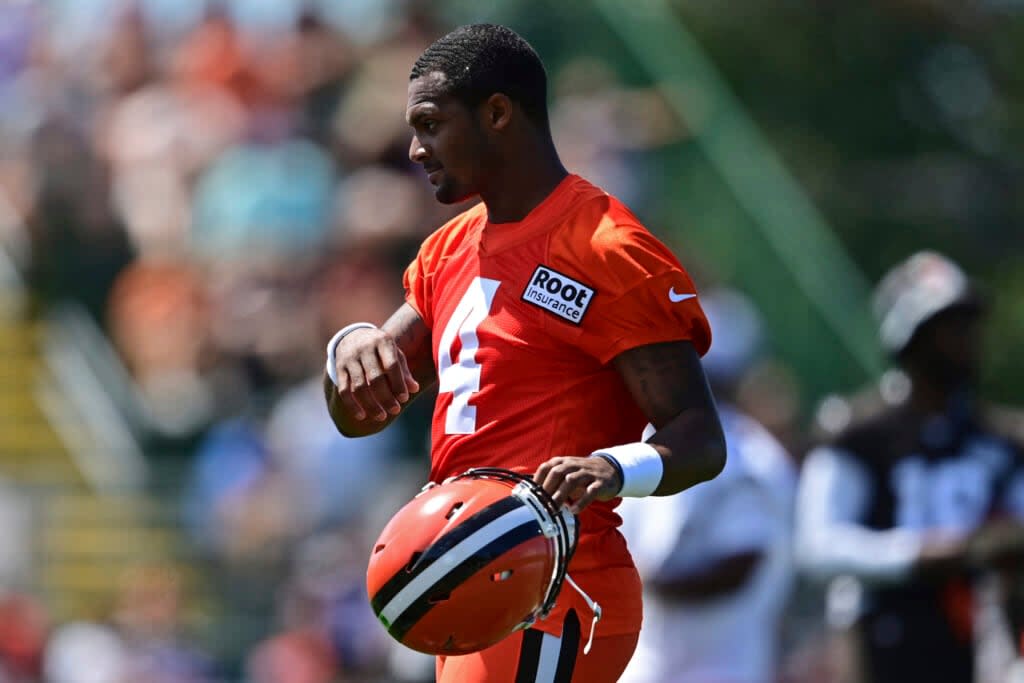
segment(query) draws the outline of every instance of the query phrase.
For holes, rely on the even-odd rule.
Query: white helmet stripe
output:
[[[453,570],[480,550],[506,533],[524,524],[536,521],[533,512],[525,506],[515,509],[495,519],[472,534],[439,558],[395,595],[380,611],[379,616],[386,624],[392,624],[404,612],[418,600],[433,586]]]

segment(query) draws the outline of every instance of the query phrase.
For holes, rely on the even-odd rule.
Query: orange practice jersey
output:
[[[432,423],[431,479],[437,482],[473,467],[496,466],[532,474],[540,464],[554,456],[584,456],[599,448],[638,441],[647,421],[609,361],[627,349],[657,342],[689,340],[702,355],[710,345],[710,330],[695,295],[694,285],[675,257],[620,202],[578,176],[569,176],[521,222],[491,224],[481,203],[458,216],[429,237],[404,275],[407,300],[431,329],[439,392]],[[596,569],[634,568],[618,527],[617,500],[591,504],[581,515],[581,540],[569,570],[575,577]],[[601,633],[639,629],[639,605],[615,608],[615,573],[584,587],[606,608]],[[564,589],[556,612],[565,610]]]

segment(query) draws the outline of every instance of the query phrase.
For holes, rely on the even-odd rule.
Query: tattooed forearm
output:
[[[400,347],[404,349],[412,349],[425,340],[429,333],[429,329],[411,306],[403,305],[384,323],[384,329],[391,333]]]
[[[655,427],[659,427],[688,409],[705,405],[704,392],[708,391],[699,360],[694,352],[682,353],[679,345],[687,342],[668,342],[635,348],[620,355],[614,362],[627,385]]]
[[[404,352],[410,370],[423,389],[430,385],[435,378],[431,341],[431,330],[411,306],[404,304],[383,324],[383,329],[393,336],[397,345]]]
[[[633,398],[658,432],[648,441],[661,453],[665,468],[661,483],[654,495],[669,495],[716,476],[725,463],[725,443],[713,398],[695,349],[687,342],[668,342],[629,349],[616,358],[614,363]]]

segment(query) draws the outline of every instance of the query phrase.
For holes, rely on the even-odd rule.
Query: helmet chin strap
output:
[[[582,590],[568,574],[565,577],[568,582],[579,594],[584,600],[591,610],[593,615],[590,627],[588,638],[583,650],[584,655],[589,654],[592,644],[597,624],[602,617],[602,610],[601,606]]]

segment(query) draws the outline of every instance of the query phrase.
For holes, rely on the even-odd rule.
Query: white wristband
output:
[[[338,378],[336,364],[336,349],[341,340],[350,333],[358,329],[377,329],[377,326],[367,322],[357,322],[346,326],[339,330],[329,341],[326,348],[327,357],[326,364],[326,372],[336,387],[338,383]]]
[[[622,473],[623,483],[618,495],[625,497],[645,497],[650,495],[656,490],[662,479],[664,465],[661,456],[653,446],[642,442],[636,442],[602,449],[592,452],[590,457],[599,456],[609,457],[619,464]]]

